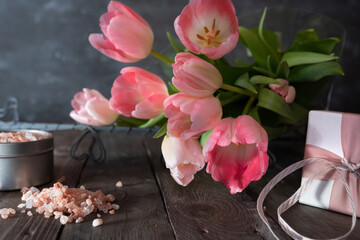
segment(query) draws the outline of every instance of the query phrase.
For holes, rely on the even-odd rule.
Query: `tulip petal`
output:
[[[125,52],[127,56],[134,58],[141,59],[147,57],[151,51],[154,38],[151,29],[146,28],[145,29],[143,25],[139,26],[139,22],[137,20],[130,18],[126,18],[119,16],[117,16],[112,18],[108,27],[107,31],[109,38],[116,48],[120,49],[121,48],[123,52]]]
[[[138,58],[134,58],[126,56],[123,52],[115,47],[113,43],[112,43],[106,38],[101,34],[90,34],[89,39],[90,44],[96,49],[105,55],[111,58],[121,62],[127,62],[125,63],[131,62],[135,62],[139,60]]]
[[[102,125],[108,125],[113,123],[117,118],[117,113],[111,110],[109,106],[109,102],[107,99],[103,98],[93,98],[86,103],[85,108],[95,121],[97,121]]]

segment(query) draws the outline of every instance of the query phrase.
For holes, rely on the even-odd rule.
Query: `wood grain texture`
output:
[[[337,237],[347,232],[351,225],[351,217],[346,215],[330,211],[297,203],[297,204],[283,214],[284,219],[298,232],[308,237],[325,239]],[[256,198],[265,185],[278,173],[287,166],[299,160],[303,159],[304,149],[304,141],[288,141],[278,140],[271,142],[269,147],[277,158],[277,163],[274,167],[270,168],[262,179],[255,183],[251,183],[245,191],[247,193],[254,198]],[[277,209],[281,203],[288,199],[300,186],[301,178],[301,170],[298,170],[280,182],[274,187],[265,200],[264,205],[266,209],[266,213],[277,222]],[[360,226],[358,223],[355,229],[347,239],[358,239],[360,235]]]
[[[17,205],[21,203],[21,191],[14,191],[0,192],[0,208],[13,208],[17,211],[16,215],[10,215],[8,219],[5,220],[0,217],[0,239],[56,239],[62,228],[62,226],[59,221],[53,218],[45,219],[43,215],[36,214],[34,209],[30,211],[34,214],[31,218],[25,214],[20,213],[20,209],[17,209]],[[66,176],[66,182],[70,187],[74,187],[78,181],[85,162],[83,161],[74,161],[69,155],[70,146],[80,133],[79,131],[59,131],[54,133],[54,144],[55,148],[54,155],[54,180],[56,180],[62,176]],[[53,182],[37,187],[40,189],[51,186]]]
[[[102,133],[101,137],[107,150],[107,161],[99,165],[92,162],[88,162],[81,176],[79,185],[85,185],[86,189],[94,191],[100,189],[106,194],[110,193],[114,195],[116,199],[114,203],[120,205],[120,209],[116,211],[115,215],[101,213],[104,224],[97,228],[92,227],[92,220],[97,216],[93,213],[80,224],[69,224],[65,225],[60,239],[175,239],[162,201],[160,192],[155,180],[153,172],[147,159],[145,150],[143,146],[143,135],[131,135],[111,133]],[[124,183],[122,188],[116,188],[115,183],[120,180]]]
[[[166,169],[161,157],[160,146],[161,140],[153,140],[150,135],[147,139],[151,150],[151,160],[162,191],[168,213],[177,239],[263,239],[263,236],[268,236],[267,230],[257,214],[255,200],[245,193],[239,193],[232,196],[226,187],[222,183],[216,182],[203,170],[196,174],[195,178],[187,187],[183,187],[177,184],[171,177],[168,169]],[[276,232],[279,232],[283,239],[287,239],[285,235],[281,234],[279,226],[270,221]]]

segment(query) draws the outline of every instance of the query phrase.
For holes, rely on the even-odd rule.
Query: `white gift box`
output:
[[[360,115],[356,114],[322,111],[310,111],[309,116],[308,126],[305,150],[305,158],[321,158],[327,160],[335,165],[345,164],[354,171],[344,170],[339,171],[344,177],[350,188],[355,205],[358,217],[360,217],[360,186],[359,171],[356,166],[360,164]],[[323,171],[310,186],[305,193],[300,199],[300,203],[331,210],[351,215],[352,211],[350,200],[338,174],[334,168],[329,169],[330,165],[323,161],[316,161],[303,168],[302,179],[302,186],[305,181],[321,171]]]

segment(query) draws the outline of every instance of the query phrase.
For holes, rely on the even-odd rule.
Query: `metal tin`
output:
[[[53,151],[54,147],[53,142],[53,136],[49,132],[34,130],[19,130],[19,132],[29,132],[43,136],[43,139],[35,141],[10,143],[0,143],[0,190],[14,190],[24,188],[22,187],[37,186],[49,182],[53,179]]]

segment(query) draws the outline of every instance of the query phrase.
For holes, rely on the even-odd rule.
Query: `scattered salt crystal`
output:
[[[3,219],[7,219],[8,218],[8,214],[1,214],[1,216]]]
[[[10,214],[16,214],[16,213],[15,209],[11,208],[7,209],[9,210]]]
[[[0,209],[0,214],[5,214],[6,215],[10,214],[10,212],[8,208],[4,208]]]
[[[26,205],[27,204],[21,203],[16,207],[20,208],[24,208]]]
[[[107,194],[106,197],[109,202],[113,202],[115,200],[115,196],[114,196],[111,194]]]
[[[92,202],[91,199],[86,199],[86,204],[90,206],[91,204],[92,206]]]
[[[113,204],[111,205],[114,210],[118,210],[119,209],[119,205],[115,204]]]
[[[86,186],[82,185],[79,187],[81,190],[85,190],[85,187]]]
[[[22,212],[20,213],[25,213],[27,211],[24,209],[20,211]]]
[[[118,181],[116,184],[116,187],[120,187],[119,188],[123,187],[123,185],[122,181]]]
[[[115,210],[113,209],[108,212],[112,215],[115,214]]]
[[[83,221],[83,218],[79,217],[80,218],[76,219],[75,223],[79,223]]]
[[[28,211],[27,214],[29,216],[33,216],[32,212],[30,211]]]
[[[98,219],[94,219],[92,223],[92,226],[95,227],[99,226],[103,224],[103,220],[99,218]]]
[[[68,222],[69,218],[69,217],[64,215],[63,214],[60,218],[61,225],[62,224],[64,225]]]
[[[98,216],[96,217],[101,218],[101,215],[99,214],[96,215]]]

